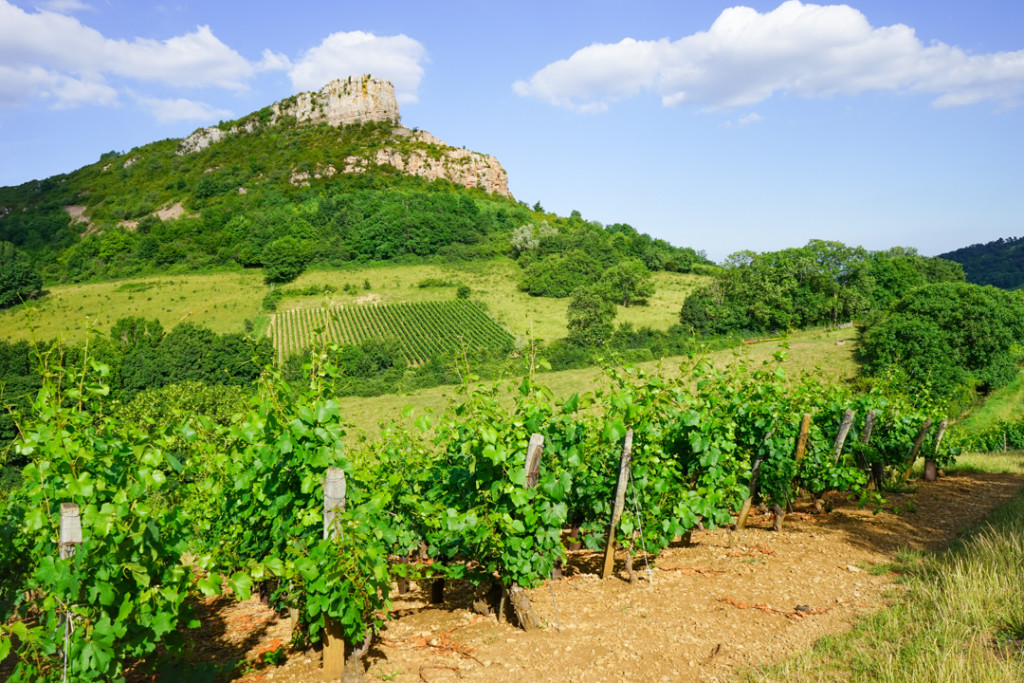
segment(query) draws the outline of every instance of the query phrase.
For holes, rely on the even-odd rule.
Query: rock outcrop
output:
[[[316,124],[324,122],[334,127],[362,122],[389,121],[400,125],[400,115],[393,85],[390,81],[366,76],[332,80],[317,93],[305,92],[271,106],[274,121],[285,116],[294,116],[297,122]]]
[[[396,134],[408,137],[413,143],[406,152],[390,147],[379,148],[371,158],[352,156],[345,158],[344,173],[364,172],[370,163],[381,165],[387,164],[407,174],[431,180],[444,179],[463,186],[482,189],[489,193],[509,196],[506,172],[495,157],[463,149],[453,148],[426,132],[397,129]]]
[[[324,123],[335,127],[364,122],[391,122],[395,126],[391,133],[394,144],[379,148],[363,156],[349,156],[344,159],[344,166],[337,170],[332,166],[319,167],[312,172],[293,170],[290,180],[293,185],[308,185],[310,181],[332,177],[336,172],[353,173],[365,172],[371,165],[389,165],[404,173],[431,180],[443,179],[463,186],[482,189],[489,193],[509,196],[506,172],[495,157],[452,147],[423,131],[413,131],[401,126],[398,105],[393,86],[389,81],[368,76],[360,76],[334,80],[318,91],[301,93],[251,115],[226,131],[218,127],[201,128],[180,142],[177,154],[184,155],[199,152],[233,134],[248,133],[263,125],[278,125],[283,119],[292,118],[298,123],[314,125]]]

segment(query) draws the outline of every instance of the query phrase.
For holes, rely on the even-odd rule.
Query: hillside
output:
[[[974,244],[939,255],[938,257],[961,263],[968,282],[981,285],[991,285],[1010,290],[1020,289],[1024,282],[1024,238],[1011,237],[982,244]]]

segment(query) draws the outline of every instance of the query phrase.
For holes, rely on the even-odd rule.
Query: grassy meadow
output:
[[[262,300],[268,289],[259,270],[237,270],[213,273],[170,275],[109,282],[51,286],[47,295],[29,305],[0,311],[0,337],[9,341],[25,339],[45,340],[59,337],[68,342],[82,341],[91,329],[105,332],[120,318],[131,316],[159,319],[166,329],[186,320],[221,333],[243,331],[246,318],[264,330],[269,319],[262,314]],[[286,289],[301,289],[329,284],[337,290],[329,296],[286,297],[279,305],[278,311],[325,305],[357,305],[454,299],[456,287],[419,287],[420,282],[431,279],[461,283],[472,288],[471,298],[483,304],[491,316],[518,338],[550,341],[566,336],[565,311],[569,300],[528,296],[517,288],[520,268],[510,258],[453,265],[405,265],[385,264],[306,272]],[[695,275],[661,272],[653,273],[656,291],[648,306],[620,308],[617,321],[666,329],[676,322],[684,299],[705,278]],[[345,284],[353,285],[350,294],[343,291]]]

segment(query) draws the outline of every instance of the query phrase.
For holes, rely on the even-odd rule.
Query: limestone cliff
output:
[[[217,127],[199,129],[180,142],[177,154],[182,155],[196,153],[224,139],[227,135],[250,133],[259,125],[275,126],[291,118],[297,123],[313,125],[324,123],[335,127],[363,122],[391,122],[395,126],[392,131],[392,145],[368,151],[365,155],[352,155],[345,158],[340,170],[331,165],[319,167],[311,173],[292,171],[291,182],[296,185],[308,185],[311,181],[330,177],[337,173],[362,173],[371,165],[390,165],[402,172],[430,180],[442,179],[468,187],[480,188],[489,193],[509,196],[506,172],[495,157],[449,146],[426,132],[409,130],[400,125],[400,115],[393,85],[389,81],[368,76],[359,76],[331,81],[317,92],[300,93],[241,120],[227,130]]]

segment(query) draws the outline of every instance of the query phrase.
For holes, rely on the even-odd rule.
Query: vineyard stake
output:
[[[61,503],[59,535],[59,559],[71,559],[76,552],[77,546],[82,543],[81,519],[78,505],[70,502]],[[70,605],[66,605],[64,620],[63,676],[62,680],[67,681],[67,668],[71,634],[73,629]]]
[[[336,538],[340,529],[335,522],[337,510],[344,510],[346,495],[346,479],[342,468],[332,467],[327,471],[324,483],[323,539]],[[345,644],[341,624],[334,619],[325,617],[324,644],[322,662],[324,680],[331,681],[342,677],[345,673]]]
[[[913,443],[912,449],[908,459],[907,467],[903,475],[904,482],[909,479],[914,464],[922,447],[928,431],[932,427],[932,422],[931,418],[927,418],[923,423]]]
[[[939,449],[948,424],[947,418],[944,418],[940,421],[937,435],[933,457],[930,458],[926,457],[924,475],[924,480],[928,482],[936,481],[937,477],[937,460]]]
[[[794,454],[794,460],[798,467],[805,454],[808,439],[811,420],[811,413],[804,413],[802,417]],[[778,532],[782,531],[785,512],[781,505],[775,503],[772,507],[774,518],[774,531]]]
[[[851,409],[847,409],[844,414],[840,426],[839,431],[834,442],[833,449],[834,464],[838,464],[846,439],[855,419],[855,412]]]
[[[759,470],[763,461],[763,457],[757,459],[752,469],[749,487],[749,495],[744,501],[737,517],[736,526],[736,531],[742,531],[745,527],[746,522],[752,503],[752,501],[758,487],[759,482],[758,480]]]
[[[540,620],[533,609],[526,591],[517,584],[513,584],[508,590],[509,602],[510,602],[519,624],[526,632],[540,628]],[[535,487],[539,478],[539,468],[543,449],[544,439],[542,435],[535,433],[531,435],[524,464],[525,486],[529,490]],[[503,600],[499,605],[499,622],[503,609]]]
[[[865,418],[865,425],[860,437],[860,448],[857,449],[856,457],[858,466],[863,470],[868,470],[868,465],[865,454],[867,450],[870,440],[877,413],[876,409],[869,409]]]
[[[611,575],[614,565],[615,543],[616,545],[615,535],[617,526],[620,520],[624,505],[625,490],[629,474],[629,469],[632,452],[633,429],[629,429],[626,433],[620,464],[613,509],[604,558],[604,562],[602,574],[602,579],[606,579]]]

